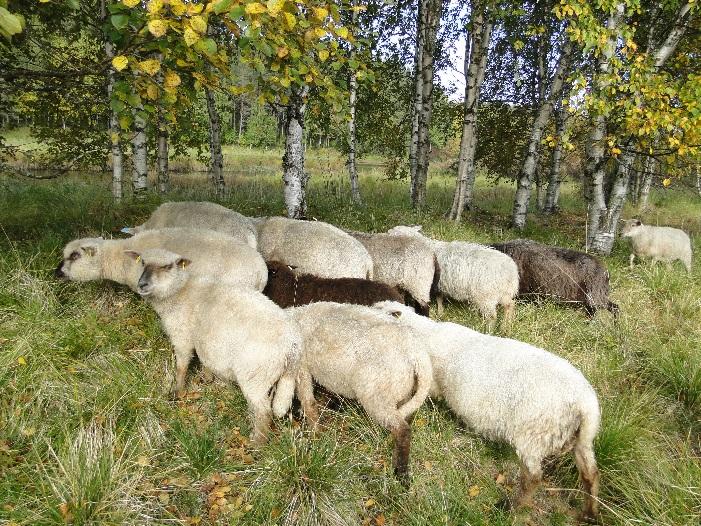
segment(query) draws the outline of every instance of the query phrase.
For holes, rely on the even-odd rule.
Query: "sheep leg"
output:
[[[516,503],[516,507],[533,507],[533,496],[542,479],[542,468],[539,461],[537,462],[531,461],[530,463],[522,462],[521,470],[519,494]]]
[[[436,301],[438,316],[442,317],[444,313],[444,298],[442,294],[441,293],[437,293],[436,297]]]
[[[408,474],[411,436],[411,430],[410,426],[404,419],[400,418],[396,425],[391,427],[390,431],[394,439],[394,446],[392,458],[392,464],[395,475],[406,488],[409,484],[409,478]]]
[[[190,348],[184,349],[175,348],[176,366],[176,382],[175,387],[172,393],[176,398],[182,398],[185,393],[185,385],[188,368],[194,354],[194,350]]]
[[[574,450],[575,462],[577,466],[586,496],[582,512],[582,518],[589,522],[595,522],[598,511],[599,474],[594,455],[591,445],[583,446],[578,444]]]
[[[305,418],[310,424],[315,429],[319,419],[318,405],[313,393],[313,380],[311,374],[306,370],[303,369],[298,372],[297,379],[296,394],[301,403]]]
[[[492,305],[484,305],[479,307],[480,312],[485,319],[487,323],[487,332],[493,332],[496,323],[497,315],[497,309],[496,304]]]
[[[632,269],[633,269],[633,263],[635,258],[635,254],[633,253],[631,253],[629,259],[629,268]]]
[[[240,384],[241,391],[247,402],[251,415],[252,430],[250,440],[253,446],[260,446],[266,443],[268,434],[270,430],[272,422],[272,412],[271,403],[268,394],[271,386],[263,385]]]
[[[512,298],[502,303],[503,311],[502,328],[507,329],[511,327],[514,317],[515,311],[515,303]]]

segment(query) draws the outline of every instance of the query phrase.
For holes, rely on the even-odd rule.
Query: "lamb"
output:
[[[122,229],[126,233],[135,234],[146,230],[159,229],[167,227],[181,227],[214,230],[228,235],[247,244],[253,248],[257,248],[257,235],[255,227],[249,219],[241,214],[218,204],[210,202],[203,202],[186,201],[182,202],[169,202],[161,204],[144,224],[131,228]]]
[[[64,257],[56,269],[55,273],[57,277],[75,281],[88,281],[106,279],[129,286],[132,290],[136,290],[138,280],[141,273],[141,266],[121,256],[125,250],[143,250],[155,248],[164,248],[181,254],[193,262],[189,270],[192,275],[216,278],[222,282],[233,283],[251,287],[259,291],[263,290],[267,281],[267,268],[263,259],[255,249],[224,234],[208,230],[200,230],[180,228],[165,228],[160,230],[148,230],[127,239],[105,240],[101,238],[85,238],[72,241],[65,246],[63,253]]]
[[[373,263],[373,280],[392,286],[396,286],[406,291],[414,302],[415,312],[428,316],[432,287],[438,278],[436,257],[431,249],[423,242],[410,236],[396,236],[385,234],[372,234],[350,231],[348,233],[363,244],[371,256]]]
[[[268,281],[263,293],[282,308],[305,305],[314,302],[327,301],[365,305],[372,305],[376,302],[386,300],[403,302],[404,296],[397,288],[373,281],[355,278],[340,278],[332,279],[303,274],[296,274],[289,266],[279,262],[268,262]]]
[[[593,519],[598,513],[599,476],[593,446],[600,424],[600,409],[595,391],[579,370],[565,360],[544,350],[519,341],[482,334],[458,324],[436,322],[416,314],[405,306],[397,303],[385,302],[377,305],[380,310],[397,316],[400,323],[419,332],[428,345],[434,374],[431,396],[443,396],[450,408],[476,432],[490,439],[504,440],[514,447],[521,462],[521,478],[517,506],[529,505],[542,476],[542,462],[547,457],[573,451],[586,496],[583,511],[584,518]]]
[[[188,365],[195,351],[203,365],[223,379],[238,383],[252,413],[252,443],[259,445],[265,442],[273,415],[283,417],[291,407],[300,357],[302,340],[298,326],[288,314],[259,292],[248,288],[234,286],[192,276],[188,269],[190,261],[177,254],[161,249],[152,249],[141,252],[128,251],[122,256],[140,262],[144,270],[138,281],[137,292],[151,304],[161,319],[161,323],[174,348],[176,357],[176,389],[181,394]],[[269,394],[274,387],[275,393],[271,403]]]
[[[508,326],[512,320],[515,308],[514,298],[518,292],[519,282],[518,270],[514,261],[509,257],[483,245],[460,241],[445,242],[425,237],[421,233],[421,226],[397,226],[387,232],[392,235],[410,235],[423,240],[435,253],[440,273],[437,285],[437,304],[439,316],[443,314],[443,295],[458,301],[467,301],[476,305],[482,315],[487,319],[489,330],[493,328],[497,315],[497,306],[501,305],[504,312],[503,325]]]
[[[430,358],[423,343],[416,332],[401,325],[394,318],[370,307],[354,305],[321,302],[287,310],[300,325],[304,344],[296,391],[306,417],[313,423],[319,418],[313,393],[312,378],[327,389],[342,396],[358,400],[372,420],[391,432],[394,439],[393,466],[395,474],[406,484],[408,480],[408,466],[411,432],[407,418],[420,407],[428,394],[432,377]]]
[[[583,305],[588,315],[593,317],[598,309],[607,309],[616,317],[619,310],[617,305],[609,300],[609,273],[598,259],[588,254],[564,248],[546,245],[525,239],[519,239],[491,245],[495,249],[508,255],[516,262],[520,278],[519,297],[547,297],[574,305]]]
[[[684,231],[675,228],[644,225],[639,219],[631,219],[623,223],[622,236],[630,239],[632,244],[632,251],[629,261],[630,268],[632,268],[635,257],[651,257],[653,264],[661,260],[670,264],[676,260],[680,260],[690,274],[691,270],[692,252],[690,238]]]
[[[271,217],[258,220],[258,248],[266,261],[278,261],[296,267],[298,272],[326,278],[350,278],[373,279],[373,263],[371,257],[361,243],[343,231],[329,224],[320,222],[296,220],[280,217]]]

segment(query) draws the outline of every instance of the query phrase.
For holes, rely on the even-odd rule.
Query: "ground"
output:
[[[534,509],[509,514],[496,504],[514,491],[519,462],[510,447],[485,440],[464,428],[441,402],[427,402],[414,418],[410,489],[405,489],[391,477],[391,438],[351,402],[323,412],[324,430],[313,435],[301,422],[280,421],[268,446],[252,451],[245,438],[249,432],[245,403],[238,389],[215,380],[211,383],[195,368],[186,399],[174,402],[169,396],[174,370],[170,347],[152,310],[126,289],[104,283],[60,283],[51,276],[66,241],[83,235],[115,235],[121,227],[141,222],[163,199],[210,198],[205,173],[173,174],[174,192],[166,197],[151,195],[143,202],[112,203],[104,177],[84,175],[41,183],[0,178],[0,524],[392,524],[572,525],[581,500],[574,462],[568,457],[551,463]],[[605,311],[590,322],[581,311],[549,303],[519,303],[509,336],[541,346],[573,362],[594,385],[602,405],[603,425],[595,446],[601,473],[602,524],[697,525],[701,511],[701,265],[696,260],[690,276],[680,264],[627,267],[628,245],[620,241],[605,262],[611,272],[612,298],[622,309],[617,325]],[[383,181],[379,169],[365,165],[361,182],[365,205],[354,208],[349,201],[349,190],[339,157],[324,151],[311,154],[310,215],[346,228],[379,232],[397,224],[421,224],[435,237],[486,242],[523,237],[580,249],[584,240],[583,206],[576,183],[564,187],[562,214],[548,218],[533,215],[524,233],[507,228],[513,188],[479,180],[475,209],[457,226],[441,218],[450,202],[453,180],[437,171],[430,180],[428,206],[419,213],[409,210],[406,181]],[[279,153],[235,151],[225,204],[247,215],[282,214],[281,180],[274,161]],[[701,253],[700,199],[694,194],[673,188],[654,192],[650,209],[640,216],[646,222],[683,227],[692,235],[696,254]],[[470,306],[449,305],[445,318],[482,330],[486,326]],[[625,216],[639,215],[632,207]]]

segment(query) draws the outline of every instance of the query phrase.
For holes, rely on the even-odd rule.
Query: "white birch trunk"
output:
[[[642,181],[640,187],[640,191],[638,205],[640,210],[645,210],[648,205],[649,196],[651,188],[653,176],[655,169],[656,162],[651,156],[646,159],[644,172],[642,176]]]
[[[433,100],[432,96],[434,81],[434,61],[436,50],[437,33],[439,28],[443,4],[443,0],[425,0],[424,10],[425,14],[423,17],[426,21],[420,72],[422,81],[421,106],[418,122],[418,142],[416,152],[416,172],[412,187],[412,204],[415,208],[424,205],[429,165],[430,145],[429,131],[431,122]]]
[[[559,202],[560,188],[562,180],[561,172],[562,168],[561,164],[563,149],[563,140],[566,133],[566,125],[567,127],[566,114],[564,109],[561,105],[556,112],[556,143],[553,152],[548,187],[545,200],[544,208],[544,212],[548,214],[552,214],[557,212],[559,208]]]
[[[205,87],[205,93],[208,111],[210,130],[209,144],[210,148],[210,164],[209,168],[210,180],[218,197],[223,197],[225,190],[225,183],[223,173],[223,157],[221,143],[221,129],[219,113],[216,107],[214,95],[210,89]]]
[[[552,83],[549,95],[540,109],[533,125],[527,153],[519,175],[512,216],[512,225],[519,229],[524,229],[531,192],[531,184],[538,160],[538,151],[543,131],[550,118],[554,103],[560,96],[569,67],[573,46],[567,35],[564,35],[565,41],[562,48],[560,59]]]
[[[357,78],[355,72],[351,72],[349,82],[349,109],[350,117],[348,123],[348,161],[347,159],[349,173],[351,192],[351,198],[353,203],[358,204],[362,203],[359,185],[356,158],[356,110],[357,88]],[[351,58],[354,58],[354,53],[351,53]]]
[[[486,8],[480,4],[476,9],[472,23],[472,30],[469,38],[466,38],[465,60],[464,64],[466,79],[462,135],[458,163],[458,170],[453,202],[449,215],[450,219],[460,222],[464,208],[471,206],[475,179],[475,171],[474,160],[477,142],[476,129],[480,90],[484,77],[492,28],[492,23],[486,19]]]
[[[285,119],[285,151],[282,164],[283,168],[284,198],[289,218],[300,219],[305,218],[307,214],[306,185],[309,177],[305,170],[304,127],[304,115],[306,107],[306,96],[309,88],[305,87],[301,93],[294,93],[286,110]]]
[[[121,200],[123,196],[123,152],[120,140],[120,129],[117,116],[114,110],[110,110],[109,125],[109,132],[112,160],[112,181],[111,185],[112,195],[115,200]],[[108,102],[111,101],[115,80],[115,71],[111,66],[108,71]],[[106,57],[110,63],[114,55],[114,50],[112,44],[106,40],[104,47]],[[103,21],[107,18],[106,0],[101,0],[100,9],[100,14]]]
[[[413,199],[414,188],[417,170],[417,158],[419,138],[419,120],[422,108],[422,93],[423,87],[421,70],[422,64],[422,55],[424,47],[424,39],[426,22],[425,19],[425,6],[426,0],[418,0],[418,6],[416,22],[416,46],[414,60],[414,89],[412,98],[411,115],[411,135],[409,149],[410,191],[410,196]]]
[[[143,109],[137,108],[133,111],[134,119],[134,135],[132,141],[132,154],[133,170],[132,183],[133,195],[137,198],[144,198],[148,187],[148,159],[146,129],[146,122],[143,116]]]
[[[158,169],[157,176],[159,192],[163,194],[167,193],[170,189],[169,167],[168,133],[163,122],[159,124],[157,151],[158,149],[157,161]]]

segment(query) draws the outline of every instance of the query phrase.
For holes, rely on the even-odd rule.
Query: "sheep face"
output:
[[[639,219],[631,219],[624,222],[622,229],[622,237],[631,237],[635,235],[637,230],[643,225]]]
[[[140,253],[133,251],[126,251],[125,254],[142,265],[143,271],[139,279],[136,292],[143,297],[152,297],[156,299],[162,299],[177,293],[184,285],[190,273],[186,270],[191,261],[177,254],[160,249],[153,249]]]
[[[54,273],[57,278],[82,282],[96,280],[100,279],[102,274],[102,265],[101,248],[104,241],[102,238],[83,238],[68,243],[64,249],[63,254],[63,259],[56,268]]]

